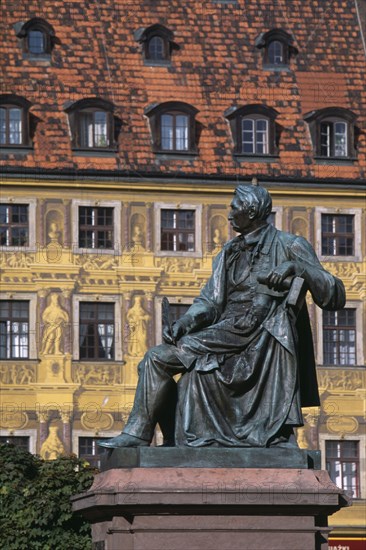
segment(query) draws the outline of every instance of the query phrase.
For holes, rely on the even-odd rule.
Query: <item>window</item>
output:
[[[259,49],[263,49],[263,67],[267,69],[282,69],[287,67],[292,56],[298,53],[297,49],[294,45],[294,39],[292,35],[281,29],[274,29],[265,33],[261,33],[257,38],[254,45]]]
[[[100,469],[102,456],[108,452],[108,449],[101,447],[97,444],[99,440],[105,440],[109,438],[105,437],[101,438],[89,437],[79,437],[78,441],[79,443],[78,456],[83,459],[87,461],[92,467]]]
[[[29,452],[29,437],[27,436],[0,436],[0,444],[10,444]]]
[[[69,114],[69,118],[72,134],[73,148],[84,150],[92,149],[97,150],[114,150],[117,141],[115,120],[113,114],[114,106],[109,102],[96,98],[94,99],[81,100],[66,108],[66,112]]]
[[[242,119],[242,135],[241,139],[242,149],[242,153],[247,154],[256,154],[263,155],[268,154],[268,120],[260,118],[252,118],[246,117]]]
[[[29,301],[4,300],[0,300],[0,359],[15,359],[22,358],[24,359],[29,357]]]
[[[324,256],[354,256],[354,216],[350,214],[321,214],[321,254]]]
[[[161,209],[161,251],[182,251],[195,252],[195,210],[183,210]]]
[[[79,248],[104,249],[113,249],[113,207],[101,207],[79,206]]]
[[[79,312],[79,333],[80,359],[88,360],[93,359],[114,360],[114,335],[115,331],[114,314],[114,303],[98,302],[81,302]]]
[[[55,42],[55,33],[53,27],[46,21],[40,18],[34,18],[23,24],[17,34],[18,38],[22,40],[23,51],[27,54],[31,54],[33,56],[42,56],[50,54]]]
[[[28,246],[29,242],[28,238],[29,236],[28,205],[24,204],[0,204],[0,246]]]
[[[173,153],[195,153],[197,148],[195,132],[196,131],[195,116],[198,111],[191,106],[183,103],[170,102],[144,111],[149,116],[153,142],[154,152]]]
[[[325,121],[320,124],[320,156],[327,157],[346,157],[348,149],[347,144],[347,123],[340,121]]]
[[[232,108],[226,111],[225,116],[229,119],[235,146],[235,154],[249,156],[249,155],[258,156],[265,156],[277,154],[275,117],[279,114],[275,110],[262,105],[250,105],[240,108]]]
[[[142,44],[145,64],[160,65],[165,65],[170,63],[172,51],[180,48],[173,42],[173,33],[168,29],[160,24],[156,24],[146,29],[142,28],[135,32],[135,40]]]
[[[342,108],[327,108],[321,110],[309,113],[305,115],[305,119],[309,124],[314,148],[316,156],[323,159],[332,158],[343,159],[352,158],[356,155],[355,132],[355,123],[356,117],[352,112]]]
[[[17,96],[7,95],[0,96],[0,146],[16,147],[28,145],[30,140],[29,131],[29,114],[28,112],[31,105],[27,100]]]
[[[268,48],[268,60],[269,64],[276,65],[281,65],[285,64],[284,48],[285,48],[284,44],[278,40],[274,40],[269,43]]]
[[[357,361],[356,348],[356,309],[352,308],[346,308],[339,311],[323,311],[323,363],[326,365],[356,365]]]
[[[355,498],[360,497],[359,470],[359,441],[346,441],[328,440],[326,443],[326,468],[333,482],[340,488],[341,488]]]
[[[160,36],[153,36],[148,42],[148,53],[147,57],[150,59],[155,60],[163,60],[167,58],[165,51],[165,44],[164,39]]]

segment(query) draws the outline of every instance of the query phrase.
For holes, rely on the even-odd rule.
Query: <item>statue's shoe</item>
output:
[[[98,441],[98,446],[109,448],[130,447],[134,447],[149,446],[150,442],[128,434],[126,433],[121,433],[121,434],[113,438],[105,440]]]

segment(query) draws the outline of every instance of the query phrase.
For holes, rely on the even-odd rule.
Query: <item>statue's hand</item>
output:
[[[296,275],[296,264],[291,261],[287,261],[277,266],[271,271],[268,274],[265,279],[265,284],[270,288],[272,288],[277,291],[283,290],[283,282],[287,277],[292,275]]]
[[[163,330],[163,338],[164,342],[171,345],[175,345],[178,340],[185,334],[187,329],[186,324],[182,323],[178,320],[179,321],[174,322],[171,328],[166,326]]]

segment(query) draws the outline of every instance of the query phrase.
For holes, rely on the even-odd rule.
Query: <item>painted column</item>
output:
[[[154,328],[154,319],[155,317],[153,309],[154,301],[154,294],[151,292],[147,292],[145,293],[146,299],[146,309],[149,314],[150,314],[151,318],[149,323],[148,324],[148,346],[149,348],[155,345],[154,338],[155,331]]]
[[[152,249],[153,226],[152,218],[153,214],[153,205],[151,202],[147,202],[149,203],[146,203],[146,251],[151,253]]]
[[[63,440],[64,448],[66,453],[70,453],[71,451],[71,414],[72,414],[70,410],[59,410],[62,422],[63,434]]]
[[[36,412],[37,417],[39,424],[39,444],[38,453],[46,438],[47,440],[48,430],[48,425],[47,427],[49,412],[50,411],[39,408]]]

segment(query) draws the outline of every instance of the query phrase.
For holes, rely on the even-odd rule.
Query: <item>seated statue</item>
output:
[[[273,204],[269,193],[261,186],[239,185],[235,192],[229,217],[233,229],[240,234],[226,244],[214,260],[212,275],[185,315],[163,331],[164,343],[149,350],[138,366],[139,378],[133,407],[122,434],[98,444],[109,448],[146,446],[151,443],[156,425],[160,425],[166,446],[184,446],[263,447],[296,445],[293,428],[303,425],[301,406],[319,406],[313,346],[308,314],[305,301],[295,310],[290,305],[291,281],[300,277],[316,304],[323,309],[338,310],[346,303],[343,283],[321,266],[311,245],[302,237],[280,231],[266,222]],[[182,375],[177,384],[173,377],[178,374]]]

